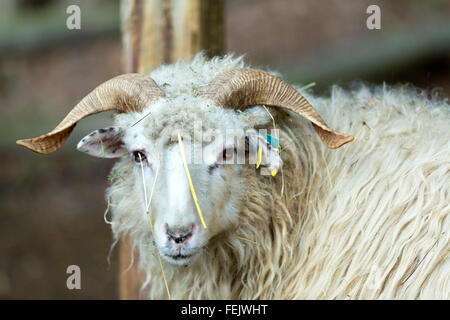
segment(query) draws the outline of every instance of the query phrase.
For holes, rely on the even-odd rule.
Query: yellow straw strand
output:
[[[178,140],[181,154],[188,182],[194,202],[196,206],[198,213],[199,216],[204,229],[207,229],[207,227],[204,220],[201,209],[199,205],[198,201],[193,184],[191,178],[186,159],[180,133],[178,131]]]
[[[256,245],[258,244],[254,241],[246,238],[245,238],[238,236],[236,236],[237,238],[242,240],[250,242]]]
[[[165,285],[167,293],[169,299],[170,301],[171,297],[167,281],[165,272],[161,258],[158,250],[156,250],[156,251],[161,269],[162,271],[163,278]],[[151,219],[151,217],[149,212],[147,209],[147,213],[148,219],[152,233],[152,235],[154,235],[154,231],[153,226]]]
[[[165,284],[168,297],[169,300],[171,300],[171,297],[168,286],[165,274],[165,272],[163,272],[163,277]],[[157,254],[161,269],[164,270],[164,269],[161,257],[160,256],[159,251],[157,251]]]
[[[148,210],[147,209],[146,215],[147,214],[149,223],[151,230],[153,236],[154,234],[154,230],[150,214]]]
[[[150,226],[153,238],[154,236],[154,230],[153,225],[151,219],[150,213],[148,209],[151,203],[147,201],[147,191],[145,181],[143,164],[142,159],[140,154],[139,154],[142,176],[144,191],[144,197],[146,209],[146,212]],[[165,271],[158,249],[156,249],[156,251],[160,265],[167,293],[169,299],[170,301],[171,297],[166,277]],[[156,173],[155,179],[152,190],[150,201],[151,201],[152,196],[156,181],[157,175]],[[159,171],[159,166],[158,169]]]
[[[260,167],[262,155],[262,149],[263,148],[259,147],[257,153],[257,160],[256,169],[258,169]]]

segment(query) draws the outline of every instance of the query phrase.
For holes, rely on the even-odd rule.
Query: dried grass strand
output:
[[[147,215],[153,238],[154,236],[154,230],[149,210],[150,202],[152,198],[155,185],[158,174],[159,168],[159,164],[158,166],[157,173],[156,173],[153,185],[150,198],[150,201],[147,201],[147,190],[145,182],[144,171],[142,159],[140,154],[138,154],[139,156],[141,167],[142,176],[144,191],[144,197],[146,208],[146,215]],[[161,269],[167,293],[169,300],[171,299],[170,291],[167,282],[165,270],[158,250],[156,250],[157,255]]]
[[[190,189],[194,202],[196,206],[197,210],[199,216],[204,229],[207,229],[206,223],[205,223],[201,209],[199,205],[195,190],[192,181],[189,170],[188,168],[185,154],[180,133],[178,131],[178,141],[183,162],[184,167],[185,169],[186,175]]]

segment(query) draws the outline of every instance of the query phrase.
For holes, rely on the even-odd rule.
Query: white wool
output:
[[[239,172],[242,184],[225,186],[223,191],[236,193],[229,208],[223,211],[239,213],[225,218],[228,228],[217,233],[187,267],[164,263],[172,298],[205,299],[417,299],[450,299],[449,219],[450,207],[450,107],[443,99],[431,99],[411,88],[381,86],[376,88],[360,87],[349,92],[334,86],[329,99],[302,93],[332,129],[355,136],[355,141],[336,150],[327,149],[316,135],[309,122],[291,113],[290,119],[271,107],[277,127],[281,129],[282,158],[284,163],[285,193],[280,197],[281,177],[262,177],[251,165]],[[198,54],[190,64],[181,62],[156,69],[150,74],[168,96],[140,113],[119,114],[116,118],[116,125],[126,128],[150,112],[139,124],[144,130],[145,139],[157,141],[177,127],[190,131],[196,120],[202,119],[203,129],[249,128],[264,123],[271,128],[271,120],[263,108],[258,107],[242,114],[220,108],[197,96],[198,91],[220,72],[244,66],[242,59],[229,56],[208,60]],[[139,173],[128,158],[119,161],[112,170],[126,179],[116,179],[106,193],[112,208],[112,229],[116,238],[129,234],[134,240],[134,247],[140,254],[139,266],[147,274],[144,286],[149,298],[166,298],[165,289],[151,234],[143,209],[142,187],[138,179]],[[199,196],[201,205],[218,195],[199,186]],[[155,152],[166,153],[163,142],[158,142]],[[210,221],[214,220],[213,213],[207,213]],[[164,197],[158,191],[154,197]],[[164,167],[160,176],[164,178]],[[126,139],[133,139],[131,133]]]
[[[162,66],[152,71],[150,75],[161,88],[163,88],[166,94],[170,98],[182,95],[195,95],[217,75],[222,72],[235,68],[240,68],[244,67],[243,57],[234,58],[232,55],[227,55],[223,57],[216,57],[206,62],[205,57],[201,54],[197,54],[189,64],[181,60],[175,64]]]

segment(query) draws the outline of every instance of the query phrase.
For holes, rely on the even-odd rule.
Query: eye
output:
[[[140,163],[142,159],[142,162],[144,162],[148,159],[147,158],[144,152],[139,150],[132,152],[132,156],[133,160],[137,163]]]
[[[225,163],[233,158],[235,151],[236,153],[236,149],[235,147],[231,147],[223,150],[222,155],[222,159],[223,163]]]
[[[233,157],[236,152],[236,148],[234,147],[228,147],[230,148],[226,148],[219,154],[216,162],[208,167],[208,170],[210,174],[211,174],[213,170],[217,169],[220,166],[218,165],[229,164],[228,161],[229,161],[234,158]]]

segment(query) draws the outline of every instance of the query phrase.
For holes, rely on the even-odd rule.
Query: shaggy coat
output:
[[[215,236],[195,259],[186,267],[164,264],[172,299],[450,299],[449,219],[450,207],[450,108],[446,101],[428,98],[413,88],[383,86],[371,89],[362,86],[350,92],[333,86],[329,98],[316,97],[300,90],[332,129],[354,135],[355,141],[336,150],[326,149],[309,122],[293,114],[270,109],[280,133],[282,172],[275,177],[259,175],[250,164],[240,172],[245,179],[238,217],[232,228]],[[136,213],[142,208],[141,191],[133,179],[114,179],[106,194],[112,209],[112,228],[116,241],[125,234],[134,238],[134,249],[140,253],[139,267],[145,271],[144,296],[154,299],[167,298],[161,271],[152,241],[150,229],[144,215]],[[159,68],[150,74],[169,97],[189,94],[193,96],[217,74],[223,71],[244,66],[242,59],[229,56],[208,61],[199,54],[191,63],[180,63]],[[113,175],[130,176],[133,169],[129,161],[119,160],[113,168]],[[116,116],[116,125],[128,125],[135,115]],[[176,117],[168,110],[164,118]],[[229,185],[230,191],[237,186]]]

